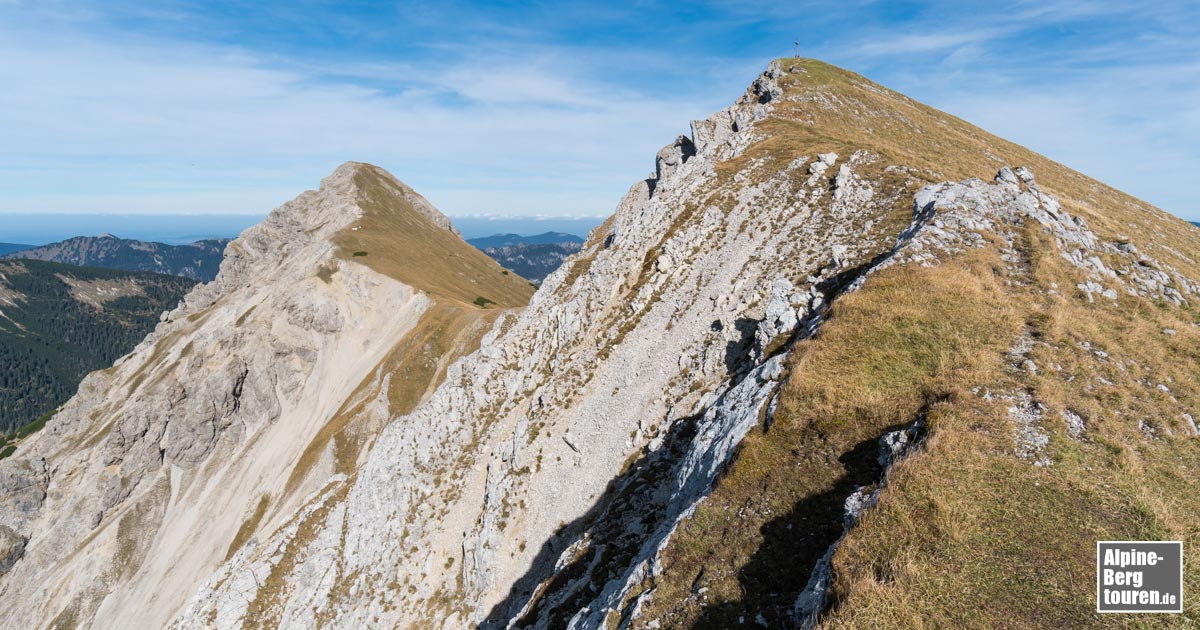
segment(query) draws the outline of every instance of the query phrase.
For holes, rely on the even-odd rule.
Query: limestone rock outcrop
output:
[[[767,359],[760,341],[814,333],[831,297],[851,288],[852,270],[895,248],[899,234],[885,229],[884,217],[894,213],[893,193],[858,173],[875,167],[870,153],[856,153],[840,169],[836,181],[809,178],[815,164],[831,169],[837,155],[798,157],[781,170],[764,165],[724,178],[718,169],[760,139],[754,128],[783,93],[775,82],[787,72],[775,65],[732,107],[694,125],[692,139],[676,141],[658,153],[655,176],[632,187],[610,220],[594,231],[582,251],[547,279],[524,312],[501,319],[476,353],[451,366],[445,382],[424,405],[388,424],[356,477],[333,483],[291,527],[245,548],[216,572],[174,623],[177,628],[237,627],[246,622],[310,628],[320,622],[346,628],[369,626],[503,627],[519,619],[545,627],[593,627],[612,610],[636,604],[630,585],[652,570],[655,550],[693,503],[702,497],[745,430],[762,420],[787,354]],[[638,518],[610,507],[613,485],[631,473],[621,467],[640,453],[663,468],[655,478],[679,480],[663,485],[630,484]],[[606,542],[609,561],[584,580],[547,593],[547,580],[603,550],[588,542],[602,535],[622,540],[619,551]],[[278,575],[271,583],[252,577]]]
[[[8,526],[0,525],[0,575],[6,573],[23,555],[26,542],[26,539],[18,534]]]
[[[364,176],[422,218],[406,217],[431,231],[453,231],[448,220],[410,189],[369,164],[346,163],[323,181],[320,190],[303,193],[231,242],[217,279],[194,289],[135,350],[111,368],[88,376],[75,396],[41,431],[0,464],[0,562],[7,573],[0,582],[8,627],[37,627],[56,617],[95,627],[162,627],[227,555],[258,533],[277,527],[338,469],[350,467],[388,415],[386,384],[398,362],[388,360],[397,343],[416,330],[435,303],[427,294],[361,264],[339,251],[334,238],[364,218]],[[484,256],[462,241],[463,254]],[[336,431],[352,425],[359,428],[354,436]]]
[[[245,628],[653,628],[671,625],[659,585],[670,579],[699,583],[701,576],[672,574],[669,551],[680,530],[714,498],[739,451],[769,438],[787,413],[787,385],[807,378],[807,354],[835,324],[839,312],[898,267],[921,271],[990,247],[987,272],[1019,288],[1034,276],[1027,239],[1039,239],[1079,284],[1078,302],[1143,299],[1194,306],[1197,288],[1179,269],[1181,258],[1156,241],[1106,238],[1083,218],[1089,207],[1038,182],[1033,171],[956,136],[930,148],[915,144],[947,129],[982,134],[848,73],[794,60],[773,63],[732,106],[702,121],[654,155],[652,175],[632,185],[613,213],[522,307],[518,298],[495,310],[471,299],[481,288],[509,281],[491,261],[408,250],[453,234],[448,222],[413,191],[375,167],[350,163],[231,244],[219,277],[191,294],[131,356],[90,378],[44,432],[0,464],[0,560],[11,566],[0,579],[0,598],[15,602],[13,624],[38,626],[56,618],[91,627]],[[933,426],[923,411],[879,428],[845,455],[872,475],[860,483],[845,475],[820,490],[833,533],[811,549],[813,563],[763,610],[791,625],[815,624],[832,595],[836,549],[886,504],[891,472],[906,465]],[[974,389],[978,404],[1007,404],[1019,411],[989,427],[1021,468],[1045,472],[1054,466],[1048,419],[1065,417],[1073,440],[1085,440],[1090,420],[1075,412],[1052,415],[1033,389],[1006,382],[1003,393]],[[1034,353],[1034,335],[1024,334],[1006,358],[1009,382],[1053,368]],[[885,95],[898,106],[881,112],[854,95]],[[964,156],[966,165],[931,162],[949,145]],[[705,606],[703,590],[695,587],[679,608]],[[914,353],[935,371],[944,357]],[[827,87],[836,78],[854,88],[840,93]],[[958,388],[929,398],[968,397]],[[828,456],[831,471],[842,474],[842,460]],[[1028,300],[1056,297],[1029,289]],[[1153,440],[1166,433],[1143,423]],[[1174,396],[1161,382],[1153,395]]]

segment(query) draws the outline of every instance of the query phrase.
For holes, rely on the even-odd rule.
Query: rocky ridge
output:
[[[427,295],[341,255],[332,239],[363,217],[361,178],[388,179],[373,167],[348,162],[323,181],[320,190],[303,193],[229,244],[218,278],[193,290],[132,353],[109,369],[87,376],[78,393],[42,431],[22,444],[16,455],[0,462],[0,523],[5,534],[5,569],[0,592],[9,603],[5,624],[33,627],[50,622],[108,627],[161,627],[224,556],[262,528],[279,526],[307,493],[319,488],[331,470],[354,465],[355,451],[372,438],[388,409],[386,390],[392,368],[412,371],[412,365],[387,361],[397,343],[418,329],[435,304]],[[449,221],[401,183],[391,187],[435,229],[450,231]],[[359,427],[354,439],[330,432],[345,425]]]
[[[889,163],[872,151],[810,153],[779,163],[745,155],[749,147],[770,137],[756,127],[789,97],[779,78],[807,70],[775,63],[733,107],[701,122],[658,153],[652,176],[632,187],[609,222],[594,231],[581,253],[549,277],[524,313],[503,319],[475,354],[452,366],[446,382],[422,407],[388,425],[364,466],[351,478],[336,478],[291,525],[257,545],[247,546],[216,573],[175,623],[175,627],[234,627],[249,620],[291,626],[594,627],[635,622],[654,593],[643,586],[660,570],[659,555],[676,525],[704,497],[748,429],[770,419],[771,402],[793,342],[815,333],[836,296],[862,286],[872,271],[900,264],[936,265],[940,259],[987,242],[981,235],[1036,221],[1055,236],[1071,262],[1112,281],[1090,258],[1099,252],[1118,255],[1036,186],[1028,169],[1000,169],[996,185],[975,181],[928,185],[929,174]],[[1151,279],[1126,261],[1129,291],[1151,291]],[[796,615],[809,618],[820,610],[797,605]]]
[[[402,383],[379,355],[363,360],[363,387],[323,394],[374,414],[370,440],[339,465],[335,441],[295,488],[277,479],[258,520],[252,494],[238,494],[250,535],[231,536],[226,557],[184,603],[181,580],[154,613],[176,628],[313,627],[657,628],[694,625],[792,627],[827,619],[852,625],[857,614],[906,612],[934,597],[910,601],[908,607],[858,605],[862,598],[891,593],[920,554],[889,562],[890,545],[904,545],[895,511],[931,503],[919,491],[947,478],[971,484],[947,445],[981,442],[966,461],[996,460],[1000,469],[983,480],[1018,480],[1000,495],[1027,497],[979,519],[995,526],[1033,500],[1088,447],[1113,454],[1115,420],[1042,378],[1055,378],[1106,401],[1133,399],[1120,413],[1142,413],[1145,396],[1174,411],[1193,400],[1181,372],[1167,384],[1139,378],[1137,396],[1100,389],[1134,377],[1140,367],[1088,343],[1064,344],[1075,333],[1039,310],[1092,308],[1097,320],[1121,306],[1170,322],[1155,343],[1191,344],[1194,334],[1172,318],[1196,305],[1193,264],[1160,235],[1174,223],[1073,173],[848,73],[805,60],[775,61],[734,105],[701,122],[657,153],[654,172],[631,188],[611,218],[542,286],[522,312],[501,312],[474,352],[464,352],[409,405],[390,404],[387,390]],[[797,389],[829,372],[854,379],[820,363],[820,349],[847,339],[845,318],[871,300],[882,286],[907,291],[900,315],[927,326],[932,309],[975,299],[1004,313],[973,320],[983,332],[948,327],[949,337],[978,333],[969,354],[994,354],[1000,374],[974,364],[946,391],[837,394],[858,407],[842,410],[835,400],[797,400]],[[81,408],[11,463],[0,463],[4,556],[20,556],[8,575],[35,576],[47,565],[38,532],[50,483],[64,476],[52,436],[84,421]],[[220,501],[188,493],[188,485],[247,476],[235,467],[192,477],[174,475],[241,453],[219,450],[226,436],[255,436],[236,423],[243,405],[276,413],[246,374],[235,370],[204,398],[222,401],[217,444],[202,430],[180,431],[157,443],[172,452],[166,504],[211,510]],[[300,197],[291,216],[267,221],[282,231],[229,247],[229,276],[194,292],[139,352],[170,346],[170,328],[219,306],[239,291],[271,237],[305,232],[304,217],[327,198]],[[711,552],[713,548],[768,547],[768,533],[806,541],[765,586],[746,580],[752,562]],[[1192,461],[1181,423],[1141,418],[1135,424],[1135,446],[1104,466],[1118,469],[1150,449],[1176,447],[1181,466]],[[748,481],[743,468],[781,461],[832,479],[781,516],[770,501],[771,483],[801,473],[777,464]],[[900,347],[887,357],[917,356],[909,371],[958,374],[941,347]],[[109,607],[138,600],[117,589],[65,613],[107,622]],[[929,287],[897,284],[915,270],[938,270],[951,291],[921,299]],[[302,309],[294,332],[346,329],[320,308]],[[407,191],[391,179],[368,187],[360,166],[330,184]],[[161,518],[150,501],[120,519],[126,531]],[[925,342],[922,329],[899,327],[882,331],[893,343]],[[1154,225],[1123,238],[1112,228],[1117,219]],[[922,536],[956,520],[939,513],[920,522]],[[350,268],[343,257],[330,272],[323,257],[317,278],[338,278]],[[321,387],[280,388],[278,406]],[[1037,513],[1019,526],[1070,529]],[[944,462],[954,471],[912,481],[916,473]],[[1132,512],[1153,513],[1175,504],[1155,498]],[[133,582],[159,576],[138,560],[134,572]],[[698,540],[694,532],[714,523],[720,535]],[[981,490],[968,498],[970,507],[991,504]],[[23,595],[6,575],[0,593]],[[136,353],[117,368],[155,360]],[[1114,202],[1134,209],[1127,216],[1110,210]],[[34,621],[53,609],[18,613]],[[809,418],[806,405],[835,417]],[[810,438],[773,445],[778,435]],[[1063,417],[1065,441],[1050,420]],[[969,426],[955,434],[954,412]],[[468,301],[478,283],[456,293]],[[914,399],[891,410],[890,398]],[[886,310],[865,319],[891,321]]]
[[[803,320],[810,334],[832,296],[881,254],[893,251],[898,236],[911,224],[909,182],[888,185],[861,173],[877,167],[874,155],[859,151],[842,162],[831,179],[823,176],[840,160],[835,153],[797,157],[762,180],[749,168],[729,173],[720,168],[761,138],[754,129],[782,92],[774,80],[786,72],[775,63],[734,106],[692,126],[694,132],[659,151],[653,175],[633,187],[609,222],[594,231],[581,253],[548,278],[525,312],[501,321],[477,353],[453,366],[445,385],[411,415],[391,422],[355,479],[337,480],[308,515],[257,548],[247,547],[215,575],[176,623],[176,627],[237,626],[265,599],[269,612],[254,621],[310,627],[319,618],[334,625],[506,625],[509,619],[553,627],[565,622],[592,628],[630,596],[629,588],[673,522],[703,495],[747,427],[757,422],[779,376],[784,355],[755,362],[778,349],[771,340]],[[615,479],[623,478],[622,463],[673,451],[683,453],[677,486],[639,506],[643,523],[608,522],[602,517]],[[545,584],[600,552],[589,540],[604,528],[616,528],[628,565],[613,563],[576,577],[580,583],[549,593]],[[775,335],[760,331],[772,283],[782,276],[795,285],[802,314],[774,321]],[[274,573],[286,569],[277,589],[252,577]],[[700,438],[674,443],[683,425]]]
[[[796,252],[796,245],[847,229],[841,202],[828,214],[805,203],[832,196],[826,185],[788,205],[762,208],[753,203],[781,181],[748,188],[734,178],[721,192],[712,191],[719,162],[734,158],[753,138],[753,122],[767,113],[774,69],[732,108],[693,125],[693,139],[681,138],[658,154],[654,175],[633,187],[611,220],[593,233],[582,253],[548,278],[525,312],[502,320],[475,355],[452,366],[445,385],[414,413],[389,425],[353,481],[314,515],[322,520],[308,525],[298,520],[291,528],[238,555],[215,575],[176,623],[177,627],[234,626],[246,620],[256,602],[268,600],[274,612],[256,621],[311,626],[319,614],[333,624],[399,625],[485,623],[494,615],[517,614],[523,604],[509,586],[522,584],[522,565],[548,571],[552,560],[540,546],[566,545],[574,532],[560,530],[599,498],[626,458],[660,446],[671,426],[712,406],[732,373],[745,373],[764,284],[790,270],[761,260],[790,259],[797,279],[827,268],[829,251]],[[251,576],[276,572],[284,562],[291,568],[280,589],[262,588]],[[699,211],[689,200],[724,196],[731,209]],[[848,259],[858,249],[892,237],[872,234],[841,255]],[[711,473],[736,442],[729,442],[712,457]],[[806,161],[798,160],[779,180],[805,169]],[[299,546],[296,537],[305,526],[313,528]],[[891,201],[883,201],[874,210],[886,214]],[[847,173],[842,188],[856,185]]]

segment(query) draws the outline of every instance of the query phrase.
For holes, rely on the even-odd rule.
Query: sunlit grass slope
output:
[[[1200,335],[1196,310],[1128,296],[1093,302],[1074,288],[1085,276],[1064,260],[1052,238],[1030,226],[1016,242],[1029,267],[1021,282],[1010,282],[996,244],[956,255],[933,267],[897,266],[871,276],[863,288],[840,299],[820,334],[795,348],[773,422],[750,433],[712,493],[678,529],[663,555],[663,574],[644,585],[654,596],[637,626],[656,620],[664,627],[754,627],[760,616],[772,627],[791,627],[791,607],[821,555],[843,532],[843,500],[858,487],[874,488],[883,472],[876,460],[879,436],[923,418],[928,432],[922,446],[891,469],[879,502],[849,533],[834,553],[831,605],[818,623],[827,628],[987,628],[1182,627],[1184,616],[1095,614],[1095,541],[1099,539],[1184,540],[1186,618],[1200,615],[1200,564],[1193,560],[1200,541],[1200,445],[1183,414],[1200,415]],[[992,177],[1001,166],[1030,166],[1041,185],[1104,239],[1128,242],[1192,279],[1200,278],[1200,229],[1037,154],[846,71],[813,60],[785,59],[785,98],[776,100],[773,116],[756,127],[764,139],[721,168],[723,176],[755,172],[764,164],[781,168],[800,155],[865,150],[881,156],[880,164],[906,166],[928,182]],[[1051,465],[1041,467],[1015,455],[1011,401],[989,393],[1024,391],[1043,406]],[[1014,369],[1009,351],[1021,337],[1033,340],[1029,358],[1040,370]],[[1068,413],[1083,419],[1086,429],[1073,437],[1068,430]]]

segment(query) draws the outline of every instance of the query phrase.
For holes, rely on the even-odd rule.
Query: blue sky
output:
[[[309,187],[344,160],[370,161],[391,170],[451,215],[606,215],[631,184],[651,170],[654,151],[688,129],[687,123],[728,105],[772,58],[789,54],[796,38],[802,54],[841,65],[1043,153],[1186,218],[1200,219],[1200,194],[1192,183],[1200,165],[1200,7],[1193,1],[883,2],[547,2],[272,2],[0,0],[0,212],[263,213]]]

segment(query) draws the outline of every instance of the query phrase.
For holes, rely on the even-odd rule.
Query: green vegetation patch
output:
[[[43,414],[33,421],[21,427],[10,436],[15,439],[23,439],[41,430],[51,418],[58,414],[59,409],[54,409]]]
[[[0,431],[9,431],[34,422],[49,409],[63,404],[76,390],[83,377],[91,371],[109,367],[118,358],[132,350],[156,325],[161,313],[174,307],[195,284],[194,280],[150,273],[79,267],[40,261],[0,261],[5,288],[22,296],[14,306],[6,306],[0,322]],[[64,277],[83,283],[96,281],[130,283],[139,293],[105,301],[100,308],[76,299]]]

